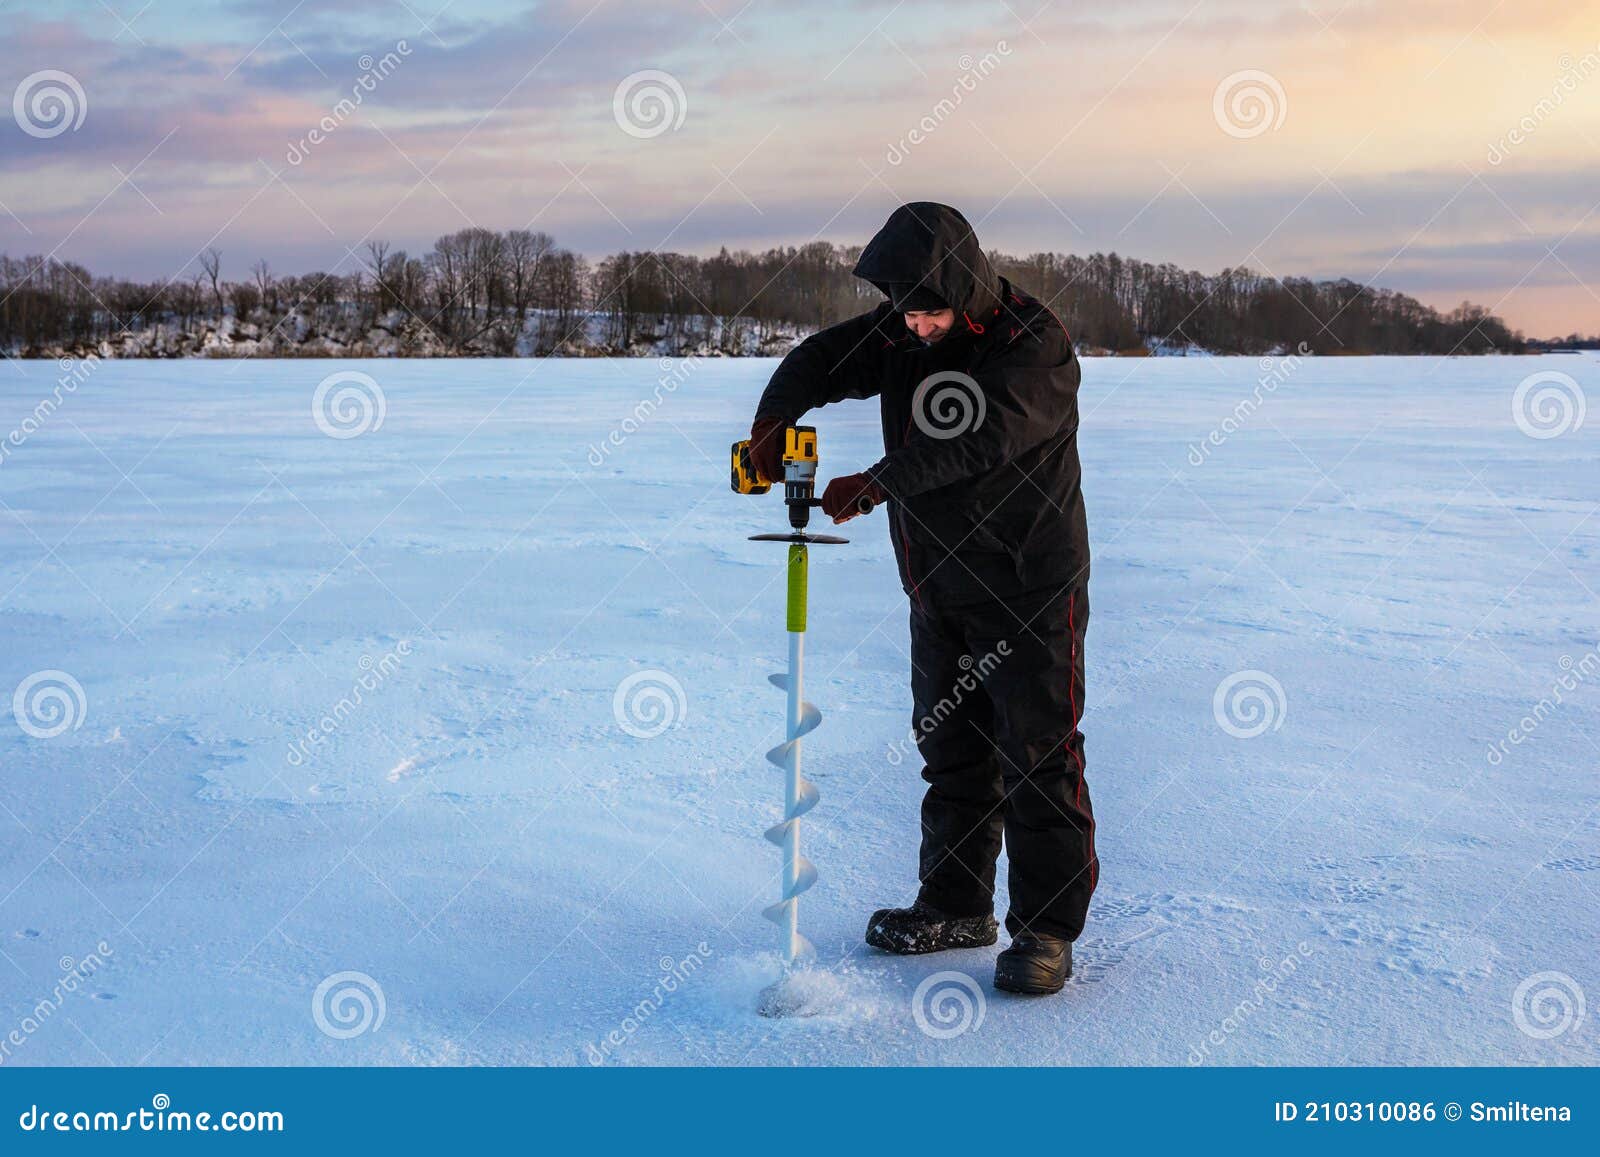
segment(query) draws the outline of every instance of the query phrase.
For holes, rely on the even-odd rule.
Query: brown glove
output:
[[[882,504],[888,497],[868,473],[858,473],[833,479],[827,485],[822,495],[821,506],[824,514],[832,518],[836,524],[844,523],[866,511],[861,509],[863,498],[868,501],[870,507]]]
[[[769,418],[763,419],[758,418],[753,422],[750,438],[750,461],[760,477],[771,483],[781,482],[783,478],[782,458],[786,423],[780,419]]]

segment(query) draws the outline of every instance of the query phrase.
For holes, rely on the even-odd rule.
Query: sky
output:
[[[352,272],[370,239],[420,254],[440,235],[467,226],[540,229],[593,258],[622,248],[703,253],[823,240],[859,245],[901,201],[933,199],[961,207],[986,246],[1014,253],[1111,251],[1209,272],[1242,265],[1275,276],[1344,277],[1405,291],[1444,310],[1471,298],[1535,337],[1600,328],[1600,0],[1121,0],[1117,3],[746,0],[0,0],[0,173],[0,254],[51,254],[103,273],[158,279],[191,275],[208,245],[222,250],[224,276],[242,278],[259,258],[281,273]]]

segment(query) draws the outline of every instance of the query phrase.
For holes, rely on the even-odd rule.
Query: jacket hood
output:
[[[934,202],[913,202],[896,209],[863,250],[852,272],[894,300],[906,284],[929,289],[959,313],[969,314],[969,324],[987,315],[998,303],[997,280],[970,224],[957,209]]]

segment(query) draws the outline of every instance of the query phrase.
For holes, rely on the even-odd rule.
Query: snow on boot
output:
[[[964,917],[949,915],[917,901],[911,908],[877,910],[870,919],[865,938],[867,944],[885,951],[902,955],[921,954],[959,948],[980,947],[995,944],[998,933],[997,922],[992,914]]]
[[[997,989],[1018,993],[1041,995],[1059,992],[1072,972],[1072,946],[1070,941],[1046,935],[1023,933],[1014,938],[1011,946],[997,956],[994,984]]]

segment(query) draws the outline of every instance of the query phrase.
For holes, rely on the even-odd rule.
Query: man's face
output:
[[[953,328],[955,317],[954,309],[946,309],[934,311],[907,311],[903,315],[906,326],[919,338],[931,344],[942,340]]]

